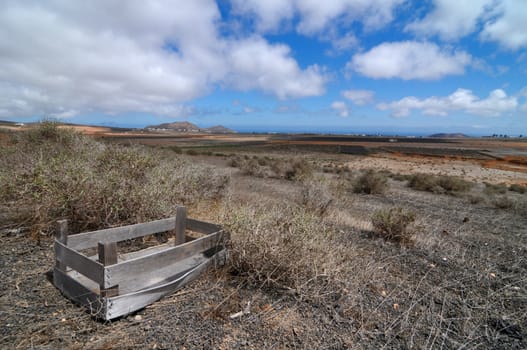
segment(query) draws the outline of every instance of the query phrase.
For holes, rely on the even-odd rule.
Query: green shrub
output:
[[[387,240],[404,243],[408,243],[412,241],[413,236],[413,232],[409,229],[409,225],[415,221],[415,213],[399,207],[394,208],[377,210],[373,215],[371,219],[374,229]]]
[[[380,194],[384,193],[387,188],[387,177],[383,174],[370,169],[365,172],[354,181],[352,188],[355,193],[376,194]]]

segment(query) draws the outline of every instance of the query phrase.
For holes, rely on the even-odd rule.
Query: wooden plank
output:
[[[81,250],[97,246],[98,242],[117,242],[144,236],[155,233],[169,231],[175,229],[176,217],[172,217],[170,218],[144,223],[113,228],[77,234],[69,236],[68,246],[75,250]]]
[[[106,267],[107,266],[117,264],[118,260],[117,253],[117,242],[108,242],[104,243],[100,242],[98,244],[98,258],[99,262]],[[115,296],[119,294],[119,287],[116,285],[106,288],[105,288],[103,283],[100,287],[100,293],[101,297],[110,297]]]
[[[175,245],[177,245],[185,243],[185,231],[186,227],[187,215],[186,207],[180,206],[179,205],[176,209],[175,238]]]
[[[146,272],[134,275],[134,277],[119,283],[119,293],[120,295],[132,293],[166,283],[179,277],[190,269],[200,264],[209,259],[209,258],[201,254],[197,254],[190,257],[167,265],[155,270],[155,273],[150,272]]]
[[[101,285],[104,283],[104,267],[103,265],[68,247],[55,239],[54,249],[56,258],[59,262],[68,266]]]
[[[67,220],[60,220],[56,222],[55,233],[55,239],[60,242],[64,245],[67,245],[68,235],[68,224]],[[55,267],[62,271],[66,272],[67,265],[61,262],[56,259],[55,262]]]
[[[98,294],[83,285],[76,280],[57,268],[54,268],[53,273],[53,283],[64,295],[76,303],[87,308],[91,314],[100,317],[104,317],[106,313],[106,308],[104,303]]]
[[[125,315],[138,310],[158,300],[164,296],[172,293],[181,288],[191,281],[195,279],[207,268],[215,263],[217,257],[225,253],[223,251],[218,253],[214,256],[193,268],[175,280],[156,286],[136,292],[111,298],[108,301],[108,307],[106,313],[106,319],[108,320]]]
[[[182,260],[196,254],[217,246],[223,242],[223,230],[184,244],[172,247],[166,250],[148,255],[138,258],[121,262],[115,265],[105,267],[106,273],[104,284],[104,288],[119,284],[123,281],[128,280],[139,274],[147,272],[155,273],[156,270],[174,262]]]
[[[186,228],[193,231],[201,233],[209,234],[220,231],[222,229],[221,226],[202,221],[193,219],[187,218],[186,224]]]

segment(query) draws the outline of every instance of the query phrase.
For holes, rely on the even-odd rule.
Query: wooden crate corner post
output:
[[[59,220],[56,222],[55,231],[55,240],[63,244],[63,245],[67,245],[68,235],[68,221],[66,220]],[[61,257],[59,257],[55,256],[55,267],[59,270],[63,272],[66,272],[66,268],[67,268],[66,264],[63,262]]]
[[[185,243],[186,239],[185,235],[187,216],[187,212],[186,207],[182,206],[177,206],[176,209],[176,216],[175,239],[175,245],[179,245]]]
[[[117,264],[118,260],[117,251],[117,242],[98,242],[98,259],[101,264],[105,266]],[[104,298],[117,296],[119,294],[119,290],[118,285],[112,286],[108,288],[105,288],[104,283],[100,285],[100,296]]]

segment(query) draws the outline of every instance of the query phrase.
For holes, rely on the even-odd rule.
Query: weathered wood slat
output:
[[[174,280],[169,282],[133,293],[125,295],[109,298],[108,303],[108,307],[106,313],[106,319],[111,319],[128,314],[144,307],[181,288],[186,284],[195,279],[208,267],[215,263],[216,259],[226,253],[222,251],[193,268],[181,276]]]
[[[186,228],[193,231],[200,233],[208,234],[216,232],[221,230],[221,226],[213,224],[198,220],[187,218],[186,223]]]
[[[85,276],[100,284],[104,284],[104,267],[103,265],[68,247],[55,239],[54,247],[55,257],[59,263],[70,267]]]
[[[175,245],[179,245],[185,243],[185,230],[186,226],[187,214],[186,207],[180,206],[179,205],[176,209],[176,218],[175,241]]]
[[[100,242],[98,244],[98,260],[103,266],[107,266],[117,264],[118,260],[117,251],[117,242],[108,242],[104,243]],[[101,285],[100,289],[100,293],[101,297],[110,297],[115,296],[119,294],[119,286],[114,286],[107,288],[102,287]]]
[[[164,266],[179,261],[206,250],[215,247],[223,241],[223,231],[220,231],[184,244],[172,247],[166,250],[148,255],[135,259],[124,261],[115,265],[105,267],[105,276],[104,287],[106,288],[119,284],[123,281],[129,280],[135,276],[149,271],[153,273]]]
[[[101,230],[77,234],[69,236],[68,243],[69,247],[75,250],[81,250],[97,246],[98,242],[117,242],[144,236],[160,232],[163,232],[175,229],[176,220],[175,216],[170,218],[132,225]]]
[[[135,292],[162,284],[175,279],[190,269],[200,264],[209,259],[202,254],[197,254],[190,257],[162,267],[154,271],[148,271],[141,274],[136,274],[133,278],[120,282],[119,287],[119,295],[122,295]]]
[[[60,242],[64,245],[67,245],[68,235],[68,221],[66,220],[60,220],[56,222],[55,235],[55,239]],[[67,266],[63,263],[56,260],[55,263],[55,267],[65,272]]]
[[[53,269],[53,280],[54,284],[64,295],[78,304],[87,307],[92,315],[104,316],[106,309],[103,301],[99,296],[99,295],[63,272],[56,268]]]

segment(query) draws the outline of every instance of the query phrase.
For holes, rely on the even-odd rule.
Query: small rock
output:
[[[136,315],[134,318],[135,321],[141,321],[142,320],[142,316],[140,315]]]

